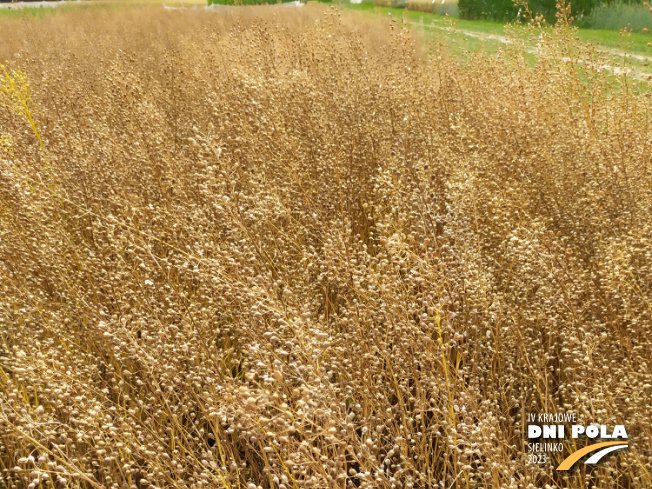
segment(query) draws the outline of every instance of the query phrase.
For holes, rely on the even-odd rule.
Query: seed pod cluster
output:
[[[40,19],[37,27],[16,21],[0,34],[0,57],[26,76],[35,126],[0,102],[0,488],[246,488],[650,487],[651,437],[652,168],[648,104],[643,85],[600,71],[595,49],[575,43],[568,26],[538,31],[537,65],[528,65],[516,39],[496,54],[470,53],[470,64],[451,57],[442,42],[428,48],[396,23],[311,4],[295,11],[279,9],[171,12],[145,9],[97,13],[73,12]],[[587,423],[626,424],[632,449],[606,459],[598,468],[556,473],[556,454],[549,466],[527,464],[525,430],[527,412],[574,412]]]

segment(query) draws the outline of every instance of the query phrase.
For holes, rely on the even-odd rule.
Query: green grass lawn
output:
[[[603,47],[613,49],[626,49],[629,45],[631,52],[648,56],[652,58],[652,47],[648,47],[647,44],[652,42],[652,33],[632,32],[628,33],[626,37],[616,31],[592,29],[578,29],[578,36],[584,41],[597,43]]]
[[[500,38],[506,36],[505,25],[499,22],[463,20],[430,13],[362,4],[344,4],[344,8],[369,13],[367,14],[387,17],[389,13],[400,22],[409,23],[411,27],[422,33],[426,39],[441,40],[447,43],[449,52],[454,55],[468,55],[480,48],[492,53],[504,46]],[[652,59],[652,48],[648,47],[648,43],[652,42],[652,35],[638,32],[630,32],[625,35],[615,31],[588,29],[577,29],[577,37],[580,41],[593,43],[600,49],[605,51],[606,64],[617,68],[629,67],[644,76],[652,73],[652,69],[646,59],[640,59],[640,55]],[[514,25],[514,32],[532,51],[536,43],[530,39],[531,31],[524,26]],[[525,57],[528,62],[535,63],[535,55],[528,53]],[[635,56],[625,58],[624,54],[631,54]]]
[[[404,9],[382,7],[366,4],[343,4],[346,8],[383,15],[390,13],[397,18],[405,18],[412,22],[418,22],[423,19],[424,24],[442,27],[449,26],[453,23],[456,29],[487,35],[504,35],[504,24],[499,22],[485,21],[471,21],[447,17],[440,15]],[[594,42],[605,48],[623,50],[628,49],[633,53],[645,55],[652,57],[652,48],[646,45],[652,42],[652,33],[632,32],[625,37],[616,31],[585,29],[580,28],[578,32],[578,37],[585,42]]]
[[[390,14],[399,22],[409,23],[411,28],[423,35],[426,41],[441,41],[447,44],[447,52],[456,56],[467,56],[481,48],[492,54],[505,44],[499,40],[487,38],[482,39],[469,35],[465,31],[474,34],[479,34],[484,37],[491,36],[504,36],[504,25],[496,22],[480,21],[468,21],[446,16],[418,11],[411,11],[400,8],[379,7],[368,4],[343,4],[345,8],[369,14],[387,18]]]

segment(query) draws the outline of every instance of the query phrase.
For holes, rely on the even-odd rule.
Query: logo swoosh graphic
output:
[[[605,448],[592,455],[584,464],[595,464],[600,461],[600,459],[607,455],[607,454],[611,452],[623,448],[625,448],[629,445],[625,444],[621,444],[610,447]]]
[[[591,457],[586,463],[594,463],[596,462],[610,451],[628,446],[627,442],[623,443],[622,441],[618,441],[614,442],[606,442],[594,444],[588,446],[576,451],[569,456],[558,466],[556,470],[561,471],[569,470],[579,459],[588,454],[597,450],[608,447],[614,447],[610,450],[604,450]]]

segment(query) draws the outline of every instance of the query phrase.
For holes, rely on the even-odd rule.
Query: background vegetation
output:
[[[289,3],[295,0],[209,0],[208,5],[223,5],[240,6],[261,5],[265,5],[283,3]]]
[[[538,46],[533,64],[518,36],[491,55],[480,49],[466,63],[450,56],[443,36],[429,48],[394,21],[310,4],[302,9],[230,9],[224,12],[143,10],[72,12],[33,21],[2,21],[0,50],[0,124],[0,486],[7,489],[40,488],[415,488],[646,488],[651,486],[652,300],[652,173],[649,86],[603,70],[603,54],[576,40],[577,32],[563,23],[556,28],[530,31]],[[553,470],[564,454],[543,465],[528,464],[525,430],[526,414],[575,412],[581,422],[627,425],[630,447],[592,468],[582,464],[567,474]]]
[[[470,19],[487,19],[512,22],[519,19],[519,11],[522,15],[525,9],[513,0],[459,0],[459,10],[461,18]],[[548,23],[554,24],[556,20],[556,6],[557,0],[529,0],[528,6],[532,13],[540,15],[544,17]],[[568,3],[572,8],[572,15],[577,16],[581,16],[586,15],[599,4],[599,0],[576,0]]]
[[[405,7],[409,10],[425,12],[441,15],[458,16],[459,14],[458,5],[456,0],[446,0],[443,2],[439,0],[434,1],[430,0],[408,0]]]
[[[596,6],[590,13],[580,20],[580,25],[596,29],[604,29],[617,30],[628,28],[638,31],[652,28],[652,12],[648,4],[644,4],[641,2],[630,2],[622,0],[601,4]]]

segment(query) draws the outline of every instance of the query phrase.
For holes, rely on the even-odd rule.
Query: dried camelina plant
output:
[[[517,42],[504,46],[496,56],[474,53],[467,65],[453,60],[440,45],[429,54],[399,25],[310,5],[294,11],[271,8],[230,10],[220,13],[137,10],[64,14],[3,25],[0,59],[10,60],[2,85],[29,83],[22,99],[9,89],[1,92],[0,133],[0,488],[227,488],[650,487],[652,297],[650,98],[645,85],[600,71],[595,49],[577,44],[569,25],[538,31],[538,63],[530,68]],[[565,473],[527,463],[524,419],[529,412],[576,412],[583,421],[627,425],[631,447],[594,468]]]

